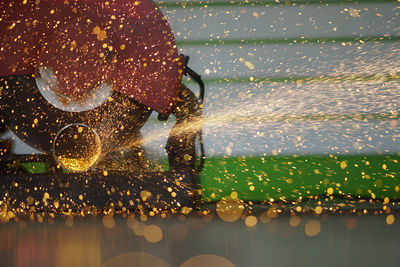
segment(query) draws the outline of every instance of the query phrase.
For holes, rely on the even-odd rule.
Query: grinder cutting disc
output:
[[[82,100],[102,83],[111,83],[113,90],[127,95],[139,102],[161,113],[169,114],[173,105],[182,79],[183,59],[179,56],[171,29],[162,13],[152,1],[148,0],[133,1],[123,0],[102,1],[88,0],[71,1],[57,0],[44,0],[40,1],[0,1],[0,7],[3,12],[0,27],[0,76],[29,74],[36,75],[42,69],[48,69],[46,77],[49,88],[61,97],[68,99]]]

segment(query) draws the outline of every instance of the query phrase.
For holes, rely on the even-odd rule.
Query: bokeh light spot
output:
[[[170,267],[170,265],[159,257],[147,253],[139,252],[128,252],[130,253],[126,253],[118,255],[114,257],[102,264],[102,267],[124,267],[128,266],[143,267],[153,266],[162,267]]]
[[[290,226],[295,227],[296,227],[300,224],[301,220],[300,217],[294,214],[294,215],[291,216],[289,222]]]
[[[251,227],[252,227],[256,226],[257,222],[257,217],[250,215],[251,216],[247,216],[245,220],[245,222],[246,226]]]
[[[311,237],[315,236],[319,234],[321,229],[321,225],[319,221],[317,220],[311,220],[307,222],[305,226],[305,233],[306,235]]]
[[[393,224],[395,220],[395,218],[393,214],[389,214],[386,218],[386,223],[389,225]]]
[[[112,215],[107,215],[103,217],[102,222],[104,226],[104,227],[109,228],[113,228],[115,226],[115,222]]]
[[[216,208],[217,213],[220,218],[224,221],[229,222],[233,222],[239,219],[243,212],[244,208],[244,204],[242,201],[235,199],[236,200],[230,199],[222,199],[217,203]]]
[[[151,243],[156,243],[162,240],[163,235],[162,231],[160,227],[156,225],[148,225],[146,226],[145,227],[143,233],[146,240]]]
[[[180,267],[199,267],[208,266],[212,267],[216,266],[221,267],[235,267],[235,265],[231,262],[225,258],[217,255],[207,254],[201,254],[203,255],[198,255],[191,258],[187,260],[180,265]]]

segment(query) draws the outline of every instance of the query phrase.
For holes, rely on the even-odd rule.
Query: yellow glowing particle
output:
[[[321,229],[321,225],[319,221],[317,220],[311,220],[307,222],[305,226],[305,233],[306,235],[311,237],[315,236],[319,234]]]
[[[267,210],[267,214],[269,218],[276,218],[278,217],[278,213],[276,209],[274,208],[270,208]]]
[[[238,197],[238,193],[234,191],[232,193],[231,191],[230,197],[233,199],[237,199]]]
[[[232,154],[232,150],[230,146],[227,146],[226,149],[226,153],[227,155],[231,155]]]
[[[389,203],[389,199],[390,198],[386,197],[384,199],[384,204],[388,204]]]
[[[385,164],[383,164],[382,167],[385,171],[387,169],[387,165]]]
[[[15,27],[16,23],[12,23],[12,25],[8,26],[7,29],[10,30],[11,30]]]
[[[147,201],[147,197],[148,198],[152,196],[152,193],[148,191],[144,190],[140,192],[140,196],[142,199],[142,201]]]
[[[317,206],[315,209],[315,214],[321,214],[323,209],[322,208],[321,206]]]
[[[251,215],[247,217],[246,216],[245,222],[246,226],[250,227],[254,227],[257,223],[257,217]]]
[[[249,68],[250,70],[254,70],[255,66],[249,61],[245,61],[245,66]]]
[[[125,46],[126,48],[125,44],[123,44],[120,46],[120,50],[125,50]]]
[[[249,187],[250,191],[254,191],[255,189],[255,187],[253,185]]]
[[[102,41],[107,38],[107,34],[105,30],[100,30],[100,31],[97,35],[97,39],[101,41]]]
[[[80,199],[78,200],[83,200],[83,195],[81,193],[78,198]]]
[[[296,209],[297,212],[301,212],[302,211],[302,207],[301,206],[297,206]]]
[[[139,5],[139,1],[135,1],[134,4],[135,6]]]
[[[359,12],[361,11],[354,8],[350,8],[349,11],[350,16],[355,17],[360,17]]]
[[[176,192],[172,192],[171,195],[172,197],[176,197]]]
[[[93,33],[97,35],[98,34],[99,34],[101,29],[99,28],[101,27],[97,26],[93,28]]]
[[[340,165],[341,169],[343,169],[347,168],[348,164],[347,166],[347,160],[346,162],[345,160],[341,162]]]
[[[35,124],[39,123],[38,122],[38,119],[36,117],[33,122]]]
[[[332,195],[334,191],[334,189],[330,187],[327,189],[327,193],[330,195]]]
[[[82,133],[83,129],[83,127],[79,126],[78,129],[78,133]]]
[[[395,192],[399,192],[400,191],[400,187],[398,186],[395,187]]]
[[[395,220],[395,218],[393,214],[389,214],[386,218],[386,223],[389,225],[393,224]]]
[[[108,173],[105,169],[103,172],[103,176],[108,176]]]
[[[187,215],[191,212],[193,208],[187,207],[183,207],[181,211],[182,214]]]

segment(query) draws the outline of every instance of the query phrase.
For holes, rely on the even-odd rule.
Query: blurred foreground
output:
[[[400,260],[400,242],[398,238],[400,229],[394,215],[365,209],[357,213],[335,214],[318,211],[316,207],[313,212],[282,212],[278,209],[270,209],[254,215],[250,212],[229,222],[229,218],[213,213],[203,212],[203,215],[164,214],[152,216],[148,215],[91,215],[81,216],[42,214],[20,217],[0,226],[0,256],[2,260],[2,266],[171,266],[216,266],[221,267],[260,266],[395,266]]]

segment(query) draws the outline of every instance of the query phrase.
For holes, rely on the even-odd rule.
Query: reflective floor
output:
[[[280,215],[265,212],[255,216],[247,214],[232,222],[223,221],[217,215],[193,216],[189,215],[157,216],[132,215],[84,216],[57,216],[53,218],[49,215],[38,215],[11,220],[0,225],[0,254],[1,266],[163,266],[193,267],[198,266],[238,267],[257,266],[398,266],[400,259],[400,229],[397,214],[347,214],[316,214]]]

